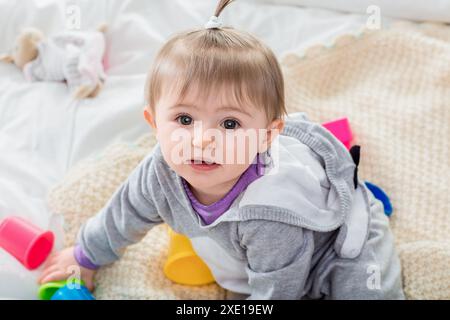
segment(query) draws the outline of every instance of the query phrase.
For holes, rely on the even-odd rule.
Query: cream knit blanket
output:
[[[355,137],[354,143],[362,145],[361,171],[360,177],[379,185],[390,195],[394,208],[391,225],[395,235],[403,269],[403,278],[405,293],[409,299],[450,299],[450,152],[450,27],[436,24],[402,25],[392,29],[363,33],[358,36],[347,35],[341,37],[330,47],[316,46],[303,53],[290,53],[284,56],[281,63],[285,76],[288,111],[305,111],[312,120],[320,122],[344,116],[349,118]],[[118,186],[151,148],[155,141],[151,135],[146,135],[133,145],[118,144],[110,147],[100,157],[83,161],[71,170],[63,181],[50,192],[48,200],[51,210],[65,216],[66,245],[72,244],[79,225],[102,207]],[[96,280],[96,297],[103,299],[225,299],[228,294],[216,285],[192,287],[173,284],[163,276],[162,269],[166,256],[168,238],[164,225],[149,232],[143,241],[130,247],[120,261],[99,271]]]

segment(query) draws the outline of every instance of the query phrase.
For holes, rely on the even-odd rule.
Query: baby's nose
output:
[[[202,134],[197,134],[196,136],[195,134],[192,140],[192,145],[195,147],[199,148],[204,149],[210,145],[214,141],[213,137],[209,137]]]

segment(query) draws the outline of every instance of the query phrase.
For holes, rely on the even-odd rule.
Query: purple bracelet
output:
[[[100,267],[95,264],[86,256],[81,247],[78,243],[75,247],[74,252],[74,256],[79,265],[85,268],[91,269],[94,270],[98,269]]]

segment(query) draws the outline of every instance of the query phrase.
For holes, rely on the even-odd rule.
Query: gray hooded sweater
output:
[[[382,203],[375,199],[362,182],[354,183],[355,164],[349,152],[333,135],[321,126],[309,121],[301,112],[289,116],[282,132],[264,155],[269,168],[264,175],[250,184],[233,202],[230,208],[211,224],[205,225],[193,209],[183,188],[181,178],[165,162],[158,143],[152,151],[135,169],[100,212],[85,223],[80,230],[77,241],[86,256],[96,265],[107,265],[118,259],[128,245],[138,242],[151,228],[160,223],[167,223],[173,230],[190,238],[195,251],[209,267],[217,283],[224,288],[245,298],[256,299],[400,299],[404,297],[402,289],[400,263],[394,247],[394,241]]]

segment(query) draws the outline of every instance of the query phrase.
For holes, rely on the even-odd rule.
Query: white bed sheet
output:
[[[119,141],[133,141],[148,130],[142,116],[142,108],[144,104],[144,88],[146,73],[157,50],[171,34],[192,27],[202,26],[213,12],[216,1],[207,0],[135,1],[112,0],[94,1],[56,1],[46,0],[10,1],[0,0],[0,53],[8,51],[21,27],[32,26],[39,27],[48,34],[60,31],[65,25],[66,10],[68,5],[76,4],[81,8],[81,29],[93,28],[105,21],[109,27],[107,35],[107,54],[110,67],[107,71],[108,76],[104,89],[96,99],[77,101],[70,99],[65,85],[60,83],[26,83],[21,73],[15,66],[0,64],[0,219],[10,215],[23,216],[43,228],[54,230],[57,236],[56,250],[62,246],[61,218],[49,212],[45,200],[49,188],[62,179],[67,170],[81,159],[99,153],[109,144]],[[341,13],[325,10],[237,1],[223,12],[224,23],[252,32],[270,45],[278,56],[288,51],[305,47],[318,42],[325,43],[332,41],[337,35],[348,32],[355,32],[363,26],[368,17],[362,15]],[[37,287],[35,281],[40,269],[33,272],[28,271],[6,253],[0,250],[0,297],[18,299],[35,299]]]

